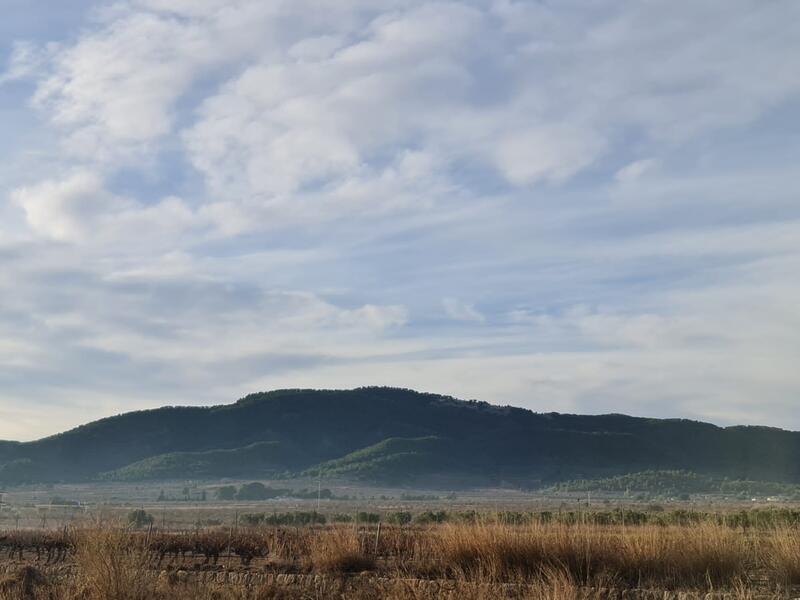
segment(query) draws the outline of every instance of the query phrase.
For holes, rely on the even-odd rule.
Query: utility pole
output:
[[[320,466],[318,477],[318,488],[317,509],[317,513],[321,512],[320,511],[321,505],[321,485],[322,473],[322,469]]]

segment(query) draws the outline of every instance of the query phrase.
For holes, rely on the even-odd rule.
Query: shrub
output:
[[[414,522],[420,524],[443,523],[448,520],[448,514],[444,511],[440,511],[434,512],[430,511],[426,511],[416,515],[414,518]]]
[[[400,511],[398,512],[393,512],[388,515],[387,520],[390,523],[400,525],[405,525],[411,522],[413,517],[411,513],[407,511]]]
[[[140,528],[154,524],[154,517],[142,509],[137,509],[132,511],[128,515],[128,523],[135,528]]]
[[[379,523],[381,519],[379,514],[376,513],[360,512],[358,514],[358,523],[373,524]]]
[[[146,600],[152,597],[155,584],[153,573],[150,567],[150,555],[143,536],[128,533],[121,529],[108,527],[82,531],[77,535],[76,554],[76,563],[79,570],[81,580],[86,589],[85,598],[92,600]]]
[[[257,526],[261,525],[274,526],[288,526],[323,525],[327,522],[325,515],[313,511],[311,512],[277,513],[270,514],[260,513],[246,513],[239,516],[239,523],[245,526]]]
[[[335,523],[351,523],[354,519],[352,515],[347,513],[336,513],[331,516],[331,521]]]
[[[265,519],[265,513],[245,513],[240,515],[239,516],[239,524],[244,526],[248,526],[252,527],[257,526],[263,523]]]
[[[273,497],[267,487],[257,481],[249,484],[242,485],[236,495],[236,500],[253,501],[265,500]]]
[[[218,500],[227,501],[235,500],[236,498],[237,490],[235,486],[232,486],[224,486],[217,488],[216,493],[216,497]]]

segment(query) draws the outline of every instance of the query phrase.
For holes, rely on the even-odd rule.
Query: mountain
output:
[[[217,478],[224,476],[264,477],[273,472],[318,473],[405,484],[423,478],[429,482],[439,476],[471,484],[496,484],[502,482],[525,486],[575,479],[600,478],[651,470],[684,470],[731,479],[800,482],[800,433],[761,427],[721,427],[689,420],[639,418],[616,414],[593,416],[541,413],[401,389],[372,387],[349,390],[283,390],[249,395],[234,404],[210,407],[171,407],[128,413],[94,422],[61,434],[28,443],[0,442],[0,483],[7,485],[31,481],[86,481],[97,479]]]

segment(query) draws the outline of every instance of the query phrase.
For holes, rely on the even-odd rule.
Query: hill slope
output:
[[[662,495],[672,496],[684,493],[691,494],[715,494],[738,495],[748,498],[755,496],[789,496],[800,499],[800,486],[794,484],[774,482],[723,479],[687,471],[667,470],[665,471],[648,471],[616,476],[602,479],[565,481],[555,484],[549,491],[556,492],[597,492],[630,493],[643,492]]]
[[[244,476],[269,476],[285,470],[287,465],[294,464],[299,456],[289,451],[286,446],[276,442],[258,442],[242,448],[223,450],[211,450],[200,452],[179,452],[157,455],[100,475],[101,479],[120,481],[136,481],[165,479],[214,478]]]
[[[488,483],[504,480],[528,484],[543,481],[604,477],[655,469],[680,469],[733,478],[800,482],[800,433],[757,427],[724,428],[688,420],[657,420],[616,415],[586,416],[534,412],[394,388],[361,388],[353,390],[284,390],[250,395],[231,405],[208,407],[172,407],[129,413],[87,424],[62,434],[29,443],[3,443],[0,447],[0,467],[21,480],[88,480],[109,472],[121,478],[148,471],[151,478],[175,475],[174,465],[200,464],[191,474],[195,477],[218,477],[227,470],[210,466],[200,454],[212,452],[213,461],[229,455],[215,453],[274,441],[272,448],[292,449],[261,460],[247,460],[235,475],[258,475],[270,470],[300,471],[319,465],[343,474],[360,470],[354,465],[379,459],[391,464],[392,480],[403,482],[436,472],[464,474]],[[367,478],[381,478],[381,466],[360,469]],[[392,451],[404,443],[425,446],[412,451]],[[351,454],[372,447],[365,455]],[[11,476],[4,483],[16,483]],[[408,440],[385,442],[391,438]]]
[[[430,436],[421,438],[390,438],[379,443],[357,451],[340,458],[325,462],[307,470],[305,474],[311,476],[321,472],[326,478],[335,477],[345,477],[370,481],[395,482],[407,479],[410,472],[419,478],[432,474],[443,473],[464,475],[468,469],[455,458],[459,455],[456,445],[448,440],[438,437]]]

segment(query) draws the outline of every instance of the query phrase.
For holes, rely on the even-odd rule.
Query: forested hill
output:
[[[321,470],[337,476],[404,483],[440,477],[472,484],[511,482],[523,485],[619,475],[653,469],[680,469],[736,479],[800,482],[800,433],[757,427],[723,427],[687,420],[658,420],[617,415],[585,416],[537,412],[393,388],[361,388],[353,390],[283,390],[249,395],[233,404],[213,407],[172,407],[129,413],[87,424],[65,433],[28,443],[0,443],[0,483],[9,484],[30,481],[113,479],[149,479],[182,477],[263,476]]]

